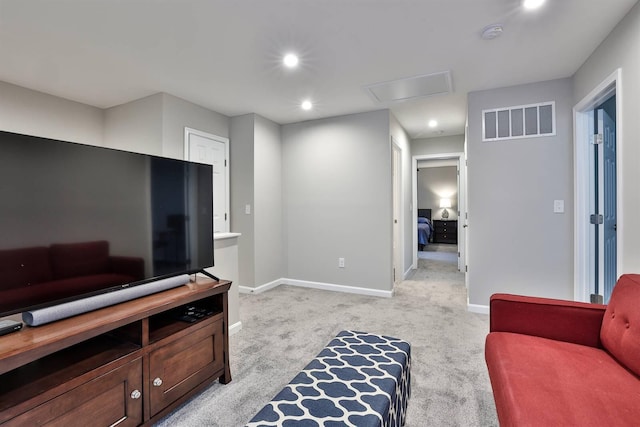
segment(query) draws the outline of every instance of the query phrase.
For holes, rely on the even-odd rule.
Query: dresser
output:
[[[457,244],[457,220],[433,220],[434,230],[433,243],[446,243]]]

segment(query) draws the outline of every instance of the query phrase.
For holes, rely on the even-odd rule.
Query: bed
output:
[[[429,242],[433,233],[433,226],[431,220],[431,209],[418,209],[417,227],[418,237],[418,248],[421,252]]]

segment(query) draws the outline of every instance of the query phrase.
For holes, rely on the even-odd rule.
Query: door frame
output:
[[[622,270],[622,253],[624,234],[624,221],[621,203],[624,195],[622,176],[622,161],[623,155],[622,130],[622,72],[619,67],[613,72],[579,102],[573,108],[574,138],[574,204],[575,208],[574,219],[574,297],[575,301],[589,302],[593,280],[593,271],[591,260],[595,257],[594,244],[594,236],[595,232],[590,225],[589,216],[593,211],[590,197],[594,180],[590,146],[593,138],[594,120],[593,112],[595,108],[614,94],[616,95],[616,172],[617,194],[616,202],[617,218],[617,240],[616,249],[617,255],[616,266],[618,276]]]
[[[457,159],[458,163],[459,176],[458,197],[458,208],[459,212],[458,219],[458,248],[459,252],[458,265],[459,270],[464,273],[466,269],[466,251],[467,245],[460,242],[466,242],[466,227],[463,226],[467,221],[462,221],[466,216],[467,209],[466,202],[466,165],[464,152],[452,152],[426,155],[416,155],[412,156],[412,201],[411,208],[412,212],[413,248],[413,260],[412,269],[418,269],[417,212],[418,207],[417,194],[417,169],[418,161],[431,160],[438,160]]]

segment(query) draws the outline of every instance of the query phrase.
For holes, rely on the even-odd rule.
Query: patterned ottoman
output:
[[[398,427],[404,425],[408,400],[410,396],[410,343],[394,338],[361,332],[341,331],[316,358],[312,361],[248,423],[246,427],[269,426],[297,427],[380,426]]]

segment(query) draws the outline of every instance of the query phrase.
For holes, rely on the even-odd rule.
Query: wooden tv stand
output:
[[[127,426],[150,425],[217,379],[225,384],[231,381],[228,347],[228,291],[232,282],[198,278],[197,282],[38,327],[25,327],[21,331],[0,337],[0,426],[55,425]],[[205,317],[191,324],[177,318],[187,305],[208,310]]]

